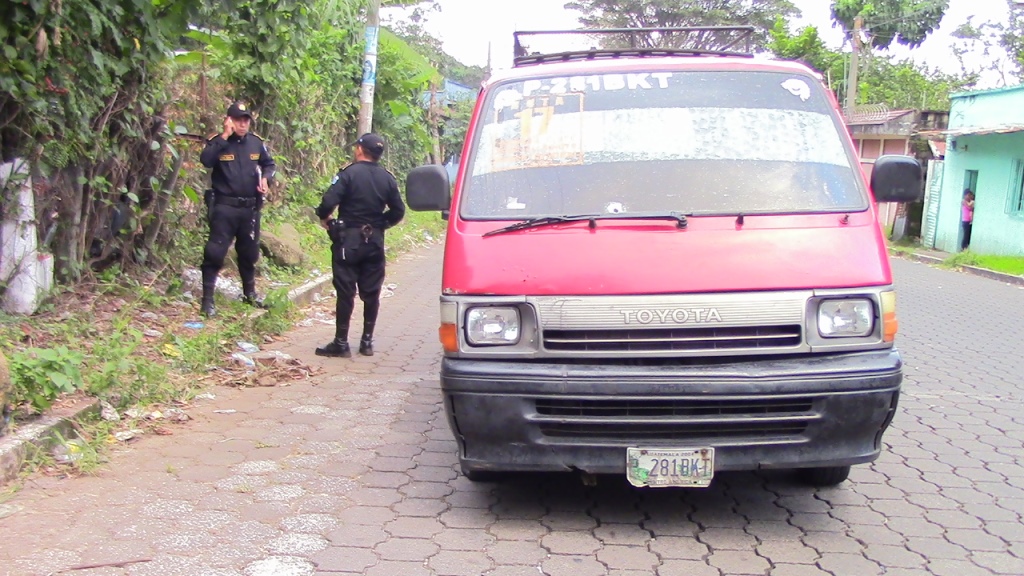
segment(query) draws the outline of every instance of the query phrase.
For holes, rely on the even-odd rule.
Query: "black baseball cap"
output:
[[[234,118],[245,117],[252,119],[252,114],[249,109],[244,103],[238,102],[233,102],[227,109],[226,115]]]
[[[384,153],[386,147],[383,138],[374,133],[366,133],[356,140],[355,144],[359,145],[370,153],[378,157]]]

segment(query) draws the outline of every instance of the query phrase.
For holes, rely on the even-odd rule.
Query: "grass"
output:
[[[1024,257],[1018,256],[1007,256],[979,255],[977,258],[977,266],[988,269],[1012,275],[1024,276]]]
[[[1024,256],[1005,256],[980,254],[967,250],[950,255],[942,262],[942,266],[949,268],[955,268],[967,266],[971,266],[1013,275],[1024,276]],[[905,238],[898,241],[888,241],[888,247],[890,251],[899,254],[913,254],[921,248],[917,239]]]

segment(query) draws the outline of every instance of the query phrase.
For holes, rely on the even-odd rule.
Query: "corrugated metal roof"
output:
[[[847,125],[851,126],[856,125],[875,125],[884,124],[908,114],[914,112],[914,110],[884,110],[884,111],[861,113],[853,113],[847,120]]]
[[[975,136],[995,134],[1006,134],[1020,132],[1024,131],[1024,124],[1016,124],[1012,125],[1007,125],[991,127],[963,127],[945,130],[924,131],[918,132],[919,136],[929,139],[965,136]]]

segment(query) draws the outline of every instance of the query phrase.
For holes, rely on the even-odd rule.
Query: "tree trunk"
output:
[[[75,165],[63,169],[52,192],[58,194],[57,203],[58,223],[55,240],[52,247],[56,265],[55,273],[60,282],[67,284],[71,283],[80,278],[82,259],[79,240],[82,233],[83,186],[80,182],[82,175],[82,167]]]
[[[173,193],[176,188],[178,179],[185,157],[185,153],[179,153],[172,168],[161,183],[155,201],[151,219],[145,228],[142,249],[140,256],[140,264],[145,265],[151,257],[156,240],[159,236]]]

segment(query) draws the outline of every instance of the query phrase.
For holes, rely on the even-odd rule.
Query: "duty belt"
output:
[[[217,194],[215,197],[215,203],[235,207],[255,207],[257,204],[257,197],[240,197]]]

